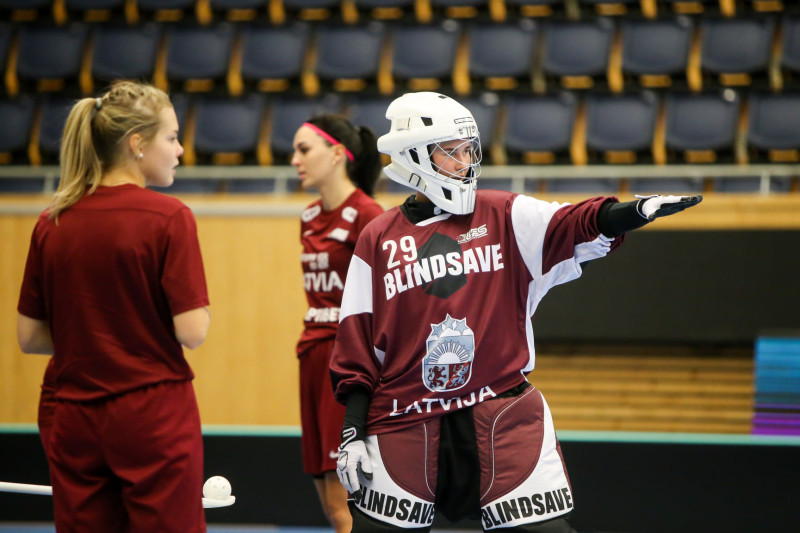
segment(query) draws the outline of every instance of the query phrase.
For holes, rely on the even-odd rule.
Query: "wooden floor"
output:
[[[551,348],[537,352],[536,368],[529,376],[529,381],[540,389],[551,408],[556,430],[654,431],[700,433],[751,433],[754,397],[752,349],[700,349],[688,347],[592,347],[590,354],[586,348]]]

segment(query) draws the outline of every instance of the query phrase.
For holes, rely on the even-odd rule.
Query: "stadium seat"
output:
[[[9,20],[15,22],[32,22],[30,21],[45,22],[52,19],[61,24],[65,21],[65,13],[62,13],[58,19],[53,18],[55,15],[52,10],[53,0],[0,0],[0,20]]]
[[[269,4],[269,0],[207,0],[212,17],[223,19],[234,22],[240,22],[251,21],[267,16]]]
[[[38,158],[37,164],[57,165],[59,161],[59,154],[64,126],[70,111],[74,103],[74,99],[62,97],[58,95],[52,95],[42,100],[40,107],[40,116],[37,128],[37,139],[32,139],[32,147],[37,153],[31,159]]]
[[[784,11],[784,10],[789,2],[785,2],[781,0],[746,0],[746,9],[756,12],[763,13],[778,13]]]
[[[510,95],[505,98],[505,126],[501,133],[510,164],[524,163],[535,164],[569,163],[570,150],[574,126],[579,100],[573,92],[560,92],[555,94],[537,95]]]
[[[27,148],[35,111],[35,100],[25,94],[13,99],[0,98],[0,113],[4,125],[0,130],[0,164],[23,164],[28,162],[25,152]]]
[[[107,22],[113,19],[122,20],[125,18],[125,8],[126,0],[63,0],[63,4],[67,11],[68,17],[74,15],[88,22]]]
[[[162,26],[156,23],[149,23],[137,26],[111,25],[95,25],[93,33],[91,60],[89,74],[81,77],[82,86],[84,94],[91,94],[96,89],[103,89],[103,86],[114,80],[123,79],[152,80],[160,41],[162,36]],[[95,82],[101,86],[95,88]]]
[[[5,72],[7,67],[7,61],[14,32],[11,25],[4,23],[0,23],[0,71]],[[4,93],[6,89],[5,83],[1,86]]]
[[[459,99],[459,102],[469,109],[473,116],[479,129],[482,155],[482,165],[504,163],[504,154],[499,141],[499,119],[502,106],[501,99],[496,93],[486,92]],[[511,179],[494,180],[479,181],[477,186],[485,188],[511,190]]]
[[[606,18],[570,21],[565,20],[549,21],[544,30],[544,54],[542,68],[545,75],[549,80],[558,80],[563,87],[569,89],[587,89],[596,85],[601,78],[605,78],[614,30],[614,23]]]
[[[663,0],[666,5],[676,14],[691,15],[704,15],[708,12],[713,12],[719,9],[722,5],[726,4],[726,0]],[[726,16],[732,15],[732,13],[726,12]]]
[[[316,33],[316,43],[315,52],[316,62],[313,68],[313,76],[307,76],[303,91],[308,95],[316,95],[320,89],[326,91],[345,92],[362,91],[368,88],[376,88],[380,57],[384,40],[385,31],[383,23],[373,21],[366,24],[348,25],[330,25],[320,26]]]
[[[391,123],[386,117],[386,111],[389,105],[394,99],[393,97],[367,96],[352,96],[345,104],[344,108],[345,114],[354,125],[365,126],[370,128],[377,137],[385,134],[389,131]]]
[[[160,22],[174,22],[189,18],[193,18],[196,5],[196,0],[136,0],[136,6],[140,15],[145,19],[151,19]]]
[[[692,20],[686,16],[652,19],[626,18],[621,23],[622,55],[622,72],[626,79],[634,79],[639,86],[649,88],[675,87],[676,81],[680,80],[679,86],[685,86],[686,73],[694,26]]]
[[[307,23],[295,22],[280,26],[247,24],[241,31],[242,41],[240,74],[248,90],[256,90],[264,92],[278,92],[299,88],[304,59],[307,51],[310,32]]]
[[[564,14],[567,2],[563,0],[506,0],[505,2],[509,20],[519,17],[549,17],[558,14]],[[576,8],[578,4],[573,4]]]
[[[517,22],[503,23],[477,23],[469,26],[466,33],[469,50],[467,67],[469,86],[462,88],[456,87],[462,95],[481,88],[488,90],[513,90],[526,83],[530,86],[538,34],[538,27],[535,21],[528,19],[521,19]]]
[[[382,64],[379,76],[380,91],[384,94],[394,94],[396,84],[399,92],[409,89],[413,91],[434,90],[441,91],[443,86],[450,82],[460,35],[460,26],[454,20],[446,20],[439,24],[425,25],[396,25],[391,32],[391,65]]]
[[[597,16],[631,16],[631,14],[639,12],[640,8],[640,0],[579,0],[580,7],[584,10],[588,8],[593,10]]]
[[[190,108],[191,108],[192,100],[191,95],[174,92],[170,94],[170,99],[174,109],[179,126],[179,140],[183,143],[184,135],[186,130]]]
[[[652,162],[652,147],[659,105],[658,97],[652,91],[642,91],[620,94],[589,94],[586,98],[586,144],[587,154],[590,161],[614,164],[623,164]]]
[[[320,21],[331,18],[336,11],[339,10],[341,4],[340,0],[271,0],[270,10],[272,23],[280,24],[288,20]]]
[[[459,99],[460,103],[470,110],[475,120],[479,130],[484,162],[488,164],[492,156],[492,147],[498,138],[498,134],[497,130],[499,122],[499,115],[501,107],[501,101],[497,94],[493,93],[483,93]]]
[[[413,13],[415,8],[416,0],[354,0],[353,3],[354,12],[349,14],[345,11],[344,16],[346,21],[351,22],[355,22],[363,17],[367,20],[393,20],[400,19]]]
[[[750,162],[766,161],[778,163],[795,163],[800,162],[800,108],[800,93],[796,92],[771,93],[752,91],[748,99],[748,135],[747,140]]]
[[[188,92],[206,92],[224,87],[229,68],[229,64],[234,38],[234,26],[229,23],[221,23],[210,27],[173,25],[168,27],[166,33],[167,44],[166,53],[166,61],[157,65],[155,77],[157,85],[165,89],[168,87]]]
[[[774,21],[771,17],[723,18],[707,16],[700,21],[701,46],[701,69],[703,83],[715,83],[722,86],[747,86],[759,81],[766,85],[768,68],[773,45]],[[695,85],[691,89],[698,90],[699,86]]]
[[[781,44],[780,71],[781,75],[778,81],[773,84],[775,89],[780,90],[784,88],[795,88],[800,87],[800,15],[792,13],[786,13],[781,19]]]
[[[194,105],[195,119],[193,134],[193,148],[198,162],[225,165],[255,164],[257,160],[257,148],[262,127],[265,108],[264,96],[253,93],[237,99],[204,95],[198,97]]]
[[[491,0],[428,0],[430,5],[432,18],[437,19],[464,19],[475,18],[479,16],[486,16],[489,10]]]
[[[87,25],[80,23],[74,23],[64,26],[52,26],[33,24],[20,25],[16,65],[16,72],[11,73],[11,80],[7,75],[7,89],[9,94],[13,95],[20,91],[29,90],[29,86],[34,85],[36,90],[40,92],[67,91],[71,93],[78,93],[78,77],[80,70],[83,51],[87,36]]]
[[[674,91],[667,94],[665,104],[666,123],[665,140],[668,162],[704,163],[727,162],[734,162],[736,136],[738,132],[740,100],[739,95],[731,88],[697,94]]]
[[[268,140],[274,164],[288,164],[293,151],[293,139],[298,128],[307,120],[317,114],[330,113],[338,113],[341,109],[341,101],[337,96],[332,94],[322,98],[315,99],[295,97],[274,97],[269,107],[269,131]]]
[[[192,166],[198,163],[194,147],[194,141],[196,117],[194,110],[194,100],[201,98],[201,95],[172,92],[169,96],[175,111],[179,126],[178,138],[185,149],[184,155],[181,159],[181,165]],[[214,193],[219,191],[224,182],[220,180],[201,178],[178,177],[173,184],[167,188],[158,188],[156,189],[169,194],[180,193]],[[203,163],[210,163],[210,157],[203,153]]]

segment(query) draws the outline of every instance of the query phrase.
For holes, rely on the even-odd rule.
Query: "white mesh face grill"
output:
[[[477,136],[473,138],[464,140],[459,144],[454,147],[445,148],[439,143],[430,144],[429,151],[431,161],[431,165],[438,177],[458,179],[464,181],[471,181],[477,178],[480,174],[481,169],[480,164],[482,160],[482,154],[479,137]],[[433,158],[435,153],[443,154],[445,158],[441,166],[436,165]],[[462,155],[465,151],[469,158],[469,163],[465,165],[463,161],[455,155],[457,154]],[[454,171],[448,171],[441,167],[449,167],[454,169]]]

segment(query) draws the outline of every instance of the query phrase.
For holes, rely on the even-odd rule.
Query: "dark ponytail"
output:
[[[370,128],[363,126],[356,127],[345,118],[337,115],[327,114],[313,117],[308,122],[324,131],[345,147],[353,156],[353,161],[347,160],[346,170],[348,177],[357,187],[370,196],[374,194],[374,188],[382,168],[380,154],[377,149],[377,138]]]
[[[370,196],[374,194],[374,187],[382,169],[380,154],[377,149],[377,137],[371,129],[365,126],[358,126],[357,128],[361,143],[362,149],[361,153],[355,157],[355,161],[348,164],[348,174],[357,187]]]

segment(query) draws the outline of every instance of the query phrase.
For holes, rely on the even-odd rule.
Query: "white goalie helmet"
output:
[[[469,214],[474,210],[477,182],[480,171],[481,152],[478,128],[473,116],[467,108],[448,96],[433,92],[406,93],[394,100],[387,109],[386,118],[391,120],[391,130],[378,139],[378,150],[391,156],[391,164],[384,168],[384,172],[393,180],[421,192],[437,206],[447,212],[454,214]],[[454,147],[442,148],[440,144],[457,140],[464,141],[456,146],[459,150],[466,147],[470,158],[468,163],[458,162],[457,173],[446,172],[432,161],[434,150],[440,150],[443,158],[453,158]]]

